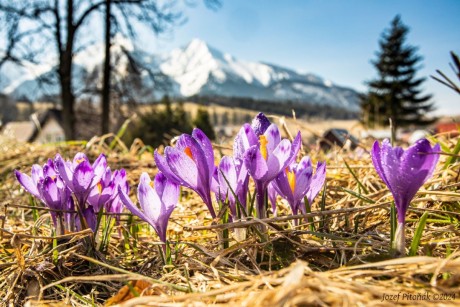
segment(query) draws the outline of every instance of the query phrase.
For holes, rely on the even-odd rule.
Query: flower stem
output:
[[[395,237],[393,243],[393,247],[392,247],[396,253],[396,257],[400,257],[405,256],[405,223],[398,223],[397,229],[396,230]]]
[[[257,215],[259,219],[262,219],[266,217],[265,198],[266,190],[263,183],[256,183],[256,191],[257,211]]]

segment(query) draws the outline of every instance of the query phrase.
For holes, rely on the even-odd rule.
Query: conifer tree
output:
[[[379,41],[380,49],[376,54],[378,58],[372,62],[378,73],[378,77],[368,83],[369,89],[368,93],[362,97],[362,102],[363,120],[365,124],[371,125],[376,124],[385,126],[389,124],[388,118],[391,118],[395,128],[400,126],[417,125],[426,125],[432,123],[435,119],[426,117],[435,107],[431,101],[432,96],[422,94],[421,85],[427,78],[416,78],[416,73],[420,68],[421,56],[417,55],[418,48],[410,45],[406,43],[407,36],[409,29],[401,20],[399,14],[391,21],[391,27],[383,32],[381,40]]]

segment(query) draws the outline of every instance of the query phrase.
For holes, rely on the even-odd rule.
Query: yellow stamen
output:
[[[84,161],[86,160],[83,158],[81,158],[76,160],[77,164],[79,164]]]
[[[149,185],[153,188],[154,188],[154,181],[150,181]]]
[[[193,160],[194,160],[194,158],[191,150],[190,147],[186,147],[184,150],[184,153]]]
[[[290,186],[292,192],[294,192],[296,185],[296,177],[294,171],[289,171],[289,170],[287,167],[285,170],[287,176],[288,182]]]
[[[97,186],[99,194],[103,193],[102,192],[102,185],[100,181],[98,184],[97,182]]]
[[[268,142],[265,136],[266,135],[261,135],[260,137],[259,135],[260,147],[260,151],[264,159],[267,160],[267,155],[268,157],[267,150],[267,146]]]

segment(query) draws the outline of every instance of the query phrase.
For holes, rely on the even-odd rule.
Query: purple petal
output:
[[[199,143],[194,138],[186,134],[182,134],[179,138],[176,145],[176,149],[181,152],[186,154],[189,160],[193,161],[198,172],[198,177],[197,177],[199,185],[209,187],[205,189],[210,188],[210,182],[214,169],[214,162],[212,162],[211,167],[208,164],[208,158]],[[181,174],[179,172],[178,177],[181,178]],[[172,170],[174,168],[171,166]],[[164,151],[167,152],[167,149]],[[166,153],[167,160],[168,158]]]
[[[294,194],[289,183],[289,181],[285,171],[281,171],[272,183],[275,182],[274,187],[280,195],[288,201],[291,206],[292,207],[293,207],[295,203]]]
[[[295,162],[296,160],[296,158],[301,148],[302,142],[301,134],[300,131],[299,131],[296,136],[292,143],[291,150],[291,157],[288,163],[290,166],[290,164]]]
[[[303,199],[307,192],[310,187],[313,173],[313,169],[311,165],[311,161],[309,157],[303,157],[299,164],[295,167],[296,185],[294,194],[294,198],[299,201]]]
[[[122,187],[118,187],[118,194],[120,198],[121,201],[124,205],[132,214],[137,216],[146,222],[153,226],[153,221],[142,212],[131,200],[127,195],[121,188]]]
[[[219,167],[219,172],[218,174],[220,187],[220,191],[223,197],[228,197],[229,201],[234,205],[236,200],[233,193],[236,193],[237,185],[237,177],[236,168],[234,162],[232,158],[228,156],[224,156],[221,160]],[[232,191],[228,190],[231,189]]]
[[[140,205],[143,210],[145,214],[151,222],[155,223],[162,214],[161,201],[158,195],[154,189],[151,184],[151,179],[147,173],[143,172],[140,178],[140,182],[138,188],[138,197]]]
[[[209,139],[205,134],[203,131],[198,128],[194,128],[192,132],[192,136],[197,142],[200,146],[203,151],[206,158],[210,176],[211,178],[214,171],[214,152],[211,141]]]
[[[273,179],[278,175],[280,171],[284,170],[287,166],[289,162],[291,155],[291,144],[288,140],[284,139],[278,145],[273,152],[269,156],[267,161],[268,171],[265,180],[269,181]]]
[[[181,151],[176,148],[167,147],[165,150],[165,154],[167,162],[171,169],[177,176],[181,185],[184,185],[194,190],[198,188],[198,173],[197,164],[187,155],[182,151]]]
[[[259,149],[259,145],[254,145],[247,150],[244,155],[244,162],[247,169],[249,173],[255,180],[259,180],[263,179],[267,175],[268,169],[267,163],[263,157]]]
[[[62,210],[61,194],[57,186],[55,181],[50,177],[46,177],[42,185],[42,191],[41,193],[45,202],[50,208],[58,210]]]
[[[40,199],[41,197],[36,185],[31,178],[27,175],[15,170],[14,172],[17,179],[19,183],[23,186],[25,190],[34,196]]]
[[[278,128],[275,124],[271,124],[266,130],[264,134],[262,134],[266,137],[267,143],[266,147],[268,155],[273,152],[280,142],[281,140],[281,136]]]
[[[95,183],[99,182],[100,178],[102,178],[104,175],[106,171],[107,167],[107,162],[106,157],[104,154],[100,154],[93,164],[92,167],[94,171],[94,177],[95,177],[94,181]]]
[[[78,164],[75,169],[73,174],[72,183],[74,188],[74,192],[79,195],[84,195],[89,193],[89,188],[91,185],[94,175],[93,169],[90,163],[86,159],[84,161]],[[84,204],[79,204],[82,205]]]
[[[170,180],[172,180],[178,183],[180,183],[182,180],[177,177],[175,173],[171,170],[166,159],[164,155],[159,154],[157,150],[155,150],[154,155],[154,159],[157,166],[160,171]]]
[[[89,163],[89,159],[87,157],[84,153],[78,152],[74,157],[74,158],[72,162],[72,166],[74,170],[77,166],[79,164],[85,161]]]
[[[32,181],[36,184],[42,179],[44,179],[44,175],[43,168],[37,164],[32,165],[31,176]]]
[[[310,206],[312,204],[314,200],[321,190],[323,186],[326,179],[326,163],[322,162],[318,162],[315,174],[312,178],[310,185],[310,187],[307,193],[307,198],[309,202]]]
[[[235,138],[233,145],[233,154],[235,158],[235,159],[239,159],[242,160],[245,152],[249,148],[254,145],[257,145],[259,140],[257,136],[254,132],[250,125],[246,123],[242,126],[237,135]]]
[[[180,191],[180,186],[174,182],[167,179],[160,171],[155,177],[154,182],[154,186],[156,191],[162,202],[167,210],[172,207],[174,208],[178,202]]]
[[[272,207],[272,211],[275,217],[276,215],[277,217],[277,209],[276,198],[278,194],[276,188],[274,187],[275,183],[273,180],[268,186],[267,189],[268,198],[270,202]]]
[[[260,113],[256,115],[256,116],[253,120],[251,126],[257,136],[264,134],[267,129],[270,125],[271,124],[269,120],[263,113]]]
[[[73,191],[74,191],[73,178],[73,173],[72,171],[68,165],[59,154],[57,154],[55,160],[55,165],[58,172],[61,178],[64,182],[66,186],[67,186]]]

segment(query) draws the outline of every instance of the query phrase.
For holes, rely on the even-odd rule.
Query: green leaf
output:
[[[364,192],[365,194],[369,194],[368,190],[365,187],[358,178],[354,171],[353,171],[345,160],[344,161],[344,162],[347,168],[359,186]]]
[[[415,256],[417,253],[420,242],[426,223],[428,216],[428,212],[425,212],[421,217],[414,235],[414,237],[412,241],[409,253],[409,256]]]
[[[348,193],[364,201],[365,202],[372,204],[375,204],[375,201],[356,192],[346,188],[341,187],[343,191]]]

